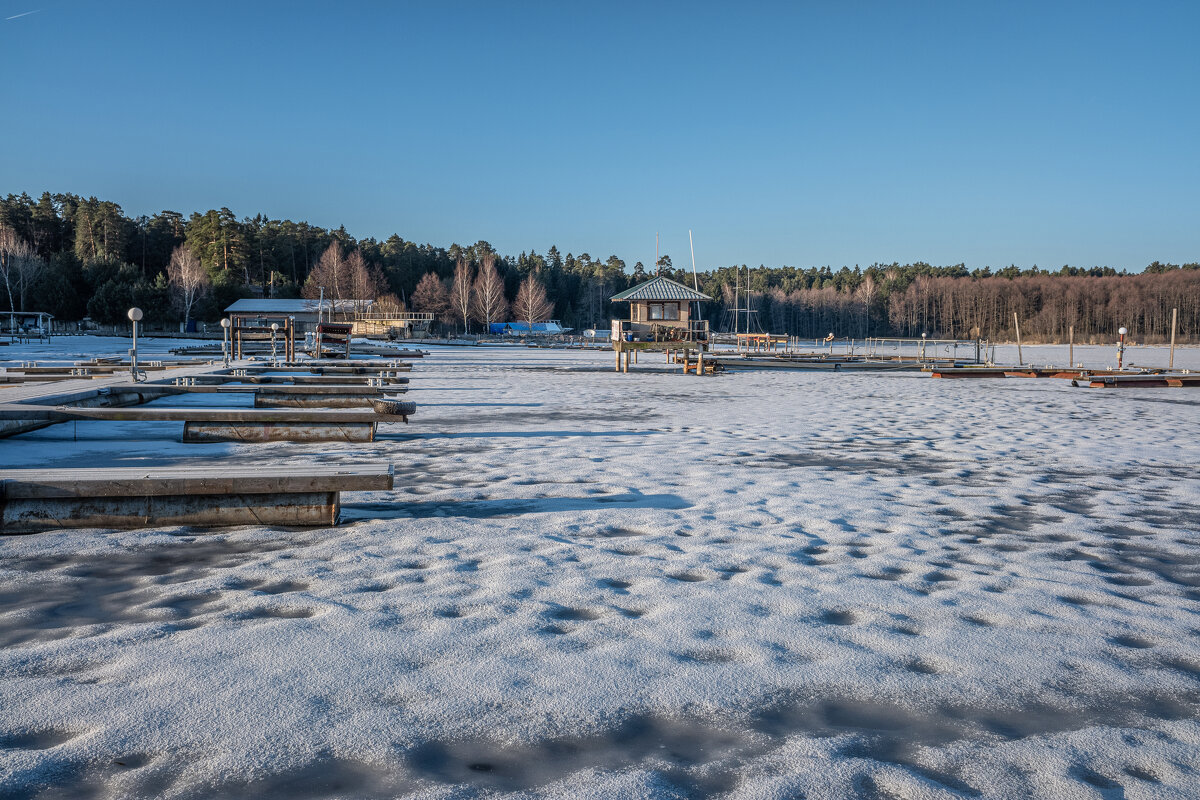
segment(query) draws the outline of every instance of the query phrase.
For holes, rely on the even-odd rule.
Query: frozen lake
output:
[[[179,423],[67,423],[0,442],[4,466],[161,465],[220,459],[231,464],[395,462],[396,492],[344,494],[344,525],[333,529],[82,531],[0,539],[0,795],[18,797],[474,797],[492,792],[523,797],[950,798],[1195,798],[1200,779],[1200,442],[1200,393],[1183,389],[1088,390],[1057,380],[935,381],[926,376],[770,371],[686,378],[649,356],[629,376],[612,373],[612,354],[514,348],[437,348],[410,373],[418,415],[369,444],[181,445]],[[78,338],[0,349],[4,359],[124,354],[122,340]],[[1166,364],[1165,348],[1136,348],[1128,361]],[[1024,347],[1026,362],[1066,361],[1054,348]],[[1200,368],[1200,349],[1178,349],[1176,367]],[[1109,347],[1076,358],[1115,360]],[[143,341],[143,357],[167,347]]]

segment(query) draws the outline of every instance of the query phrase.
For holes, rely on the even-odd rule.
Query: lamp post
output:
[[[229,343],[229,336],[230,320],[227,318],[221,318],[220,323],[223,330],[222,350],[224,366],[227,369],[229,365],[229,353],[228,349]]]
[[[137,336],[138,322],[143,318],[143,313],[140,308],[134,307],[128,310],[127,315],[132,324],[132,346],[129,351],[131,367],[131,375],[134,382],[138,382],[137,355]]]
[[[1118,370],[1123,369],[1123,355],[1126,347],[1125,338],[1128,331],[1126,327],[1123,326],[1119,328],[1118,360],[1117,365]]]
[[[829,332],[826,338],[829,343],[829,354],[831,355],[833,354],[834,340],[834,332]]]
[[[272,356],[272,362],[273,366],[278,366],[276,338],[280,325],[276,322],[272,322],[270,326],[271,330]]]
[[[921,346],[920,359],[923,363],[925,361],[927,333],[923,332],[921,335]]]

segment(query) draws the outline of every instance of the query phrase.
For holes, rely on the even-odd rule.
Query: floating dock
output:
[[[341,491],[384,491],[393,489],[393,471],[390,464],[366,464],[353,467],[308,465],[299,468],[206,466],[141,469],[132,468],[0,470],[0,534],[28,533],[77,528],[132,528],[189,525],[199,526],[266,525],[334,526],[339,520]]]

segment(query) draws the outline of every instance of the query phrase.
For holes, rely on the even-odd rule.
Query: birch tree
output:
[[[348,288],[347,261],[339,242],[334,240],[322,254],[310,273],[302,289],[303,296],[307,299],[318,299],[323,296],[327,299],[338,300],[343,299],[345,292]]]
[[[463,331],[466,335],[472,304],[472,271],[469,263],[464,257],[459,257],[456,262],[450,293],[450,305],[457,318],[461,317],[463,324]]]
[[[179,245],[172,252],[167,270],[169,282],[177,303],[184,313],[185,330],[190,318],[190,311],[206,291],[210,284],[209,274],[200,261],[187,245]]]
[[[25,310],[28,289],[38,279],[45,267],[45,261],[39,257],[31,245],[18,237],[12,229],[6,226],[0,226],[0,275],[5,285],[11,312]],[[10,327],[15,327],[15,317],[10,313]]]
[[[481,265],[473,287],[473,306],[475,319],[485,325],[485,330],[490,330],[490,325],[494,322],[502,322],[507,314],[507,303],[504,293],[504,284],[495,267],[495,255],[487,254],[481,260]]]
[[[514,311],[517,318],[528,323],[530,333],[532,333],[534,324],[548,319],[553,311],[553,305],[547,297],[545,289],[542,284],[531,274],[522,282],[514,303]]]

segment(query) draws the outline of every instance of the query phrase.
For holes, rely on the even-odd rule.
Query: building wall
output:
[[[679,301],[658,301],[665,305],[669,303],[678,307],[679,311],[679,319],[675,320],[661,319],[652,320],[650,316],[650,305],[655,301],[632,301],[631,306],[631,321],[635,322],[659,324],[666,326],[687,327],[690,317],[690,311],[691,303]]]

